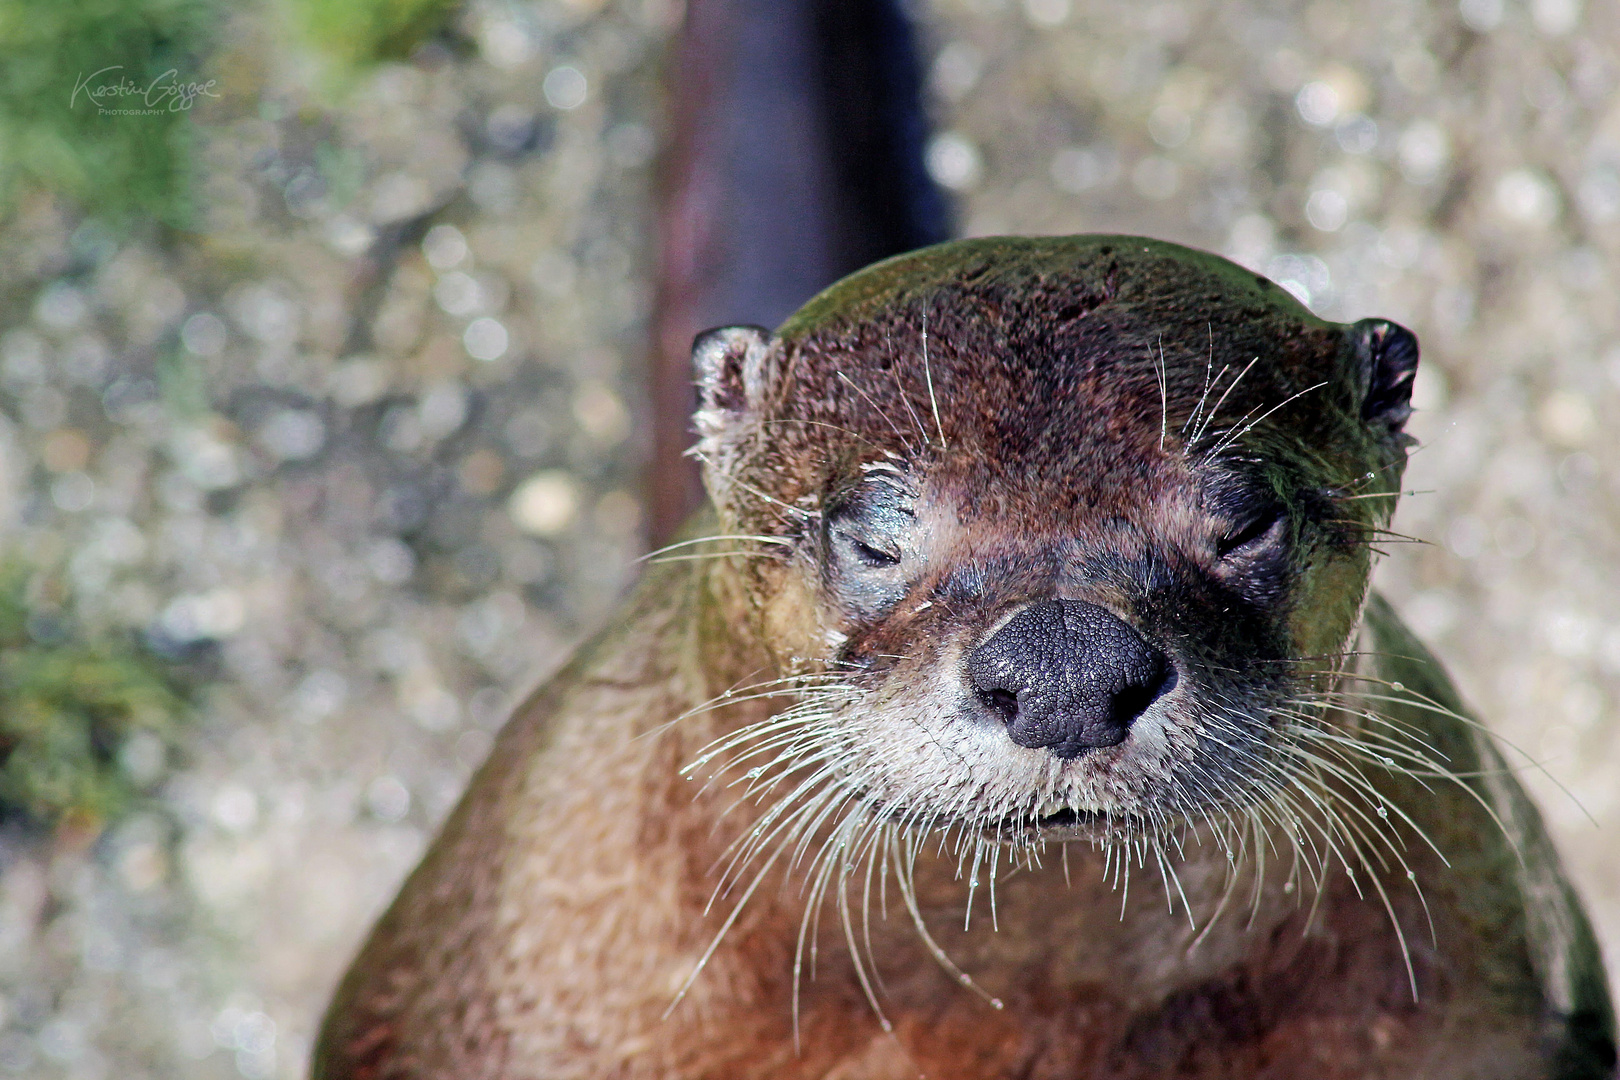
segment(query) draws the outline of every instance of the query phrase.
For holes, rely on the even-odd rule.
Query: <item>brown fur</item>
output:
[[[743,334],[700,355],[702,449],[720,516],[697,529],[766,539],[731,542],[739,555],[656,565],[613,626],[517,711],[431,851],[381,921],[337,993],[316,1053],[317,1078],[886,1077],[1598,1077],[1613,1069],[1612,1018],[1595,945],[1532,807],[1432,660],[1379,599],[1364,605],[1369,533],[1387,521],[1393,498],[1349,498],[1307,513],[1276,598],[1239,602],[1208,546],[1210,475],[1279,475],[1287,491],[1393,495],[1405,453],[1397,436],[1358,419],[1366,384],[1346,335],[1234,265],[1170,245],[1109,237],[949,244],[867,270],[813,301],[766,345]],[[1178,644],[1190,687],[1164,728],[1192,726],[1201,686],[1266,700],[1275,686],[1381,686],[1334,672],[1341,662],[1400,687],[1374,706],[1383,719],[1414,726],[1455,778],[1418,781],[1395,770],[1368,772],[1384,800],[1412,818],[1386,826],[1404,851],[1352,876],[1333,860],[1319,888],[1257,858],[1264,840],[1230,863],[1211,825],[1186,824],[1175,889],[1147,862],[1120,893],[1120,860],[1095,846],[1165,803],[1176,779],[1124,745],[1088,753],[1072,769],[1113,794],[1108,824],[1052,838],[1033,862],[996,873],[993,922],[983,886],[965,931],[963,866],[953,848],[924,845],[910,880],[930,935],[1000,1008],[969,991],[933,958],[886,875],[863,904],[863,871],[834,880],[805,970],[795,977],[795,946],[806,904],[804,870],[768,875],[692,980],[750,877],[715,899],[730,845],[771,808],[771,795],[740,800],[722,767],[683,773],[717,739],[781,712],[794,696],[713,702],[728,689],[798,672],[843,672],[873,703],[841,716],[884,754],[857,764],[877,791],[921,730],[949,743],[959,718],[915,711],[951,687],[956,656],[1018,605],[1045,595],[1083,596]],[[830,584],[822,516],[863,482],[861,466],[898,461],[909,485],[927,565],[905,579],[902,600],[871,601]],[[1326,381],[1305,406],[1268,413],[1214,461],[1196,423],[1211,371],[1263,357],[1222,405],[1220,431]],[[1266,676],[1228,685],[1234,656],[1267,653]],[[1232,807],[1245,801],[1241,766],[1191,758],[1231,782]],[[863,992],[856,954],[875,979],[883,1023]],[[1163,566],[1164,585],[1142,592],[1141,566]],[[840,918],[837,891],[850,898],[852,954]],[[1347,706],[1330,720],[1352,734],[1363,721]]]

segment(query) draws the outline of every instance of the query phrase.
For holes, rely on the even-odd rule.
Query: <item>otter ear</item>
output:
[[[1419,345],[1414,333],[1395,323],[1379,319],[1364,319],[1352,326],[1352,339],[1357,358],[1359,383],[1362,393],[1361,416],[1364,422],[1385,426],[1392,432],[1400,432],[1411,413],[1410,401],[1413,381],[1419,360]]]
[[[693,420],[699,436],[698,453],[711,457],[750,415],[757,413],[761,404],[765,381],[765,360],[770,340],[770,332],[758,326],[740,325],[712,329],[699,334],[694,341],[692,356],[700,401]]]

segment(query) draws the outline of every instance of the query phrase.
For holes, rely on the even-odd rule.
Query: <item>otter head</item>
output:
[[[1410,332],[1381,320],[1339,326],[1316,318],[1283,289],[1225,260],[1173,245],[1123,236],[958,241],[885,261],[830,287],[773,334],[748,326],[709,331],[694,346],[701,396],[698,452],[725,534],[753,539],[752,557],[732,560],[757,616],[755,631],[799,681],[799,705],[727,746],[836,789],[869,818],[1014,838],[1130,833],[1260,804],[1284,791],[1298,772],[1297,733],[1323,723],[1366,592],[1373,543],[1392,512],[1409,440],[1402,434],[1418,349]]]

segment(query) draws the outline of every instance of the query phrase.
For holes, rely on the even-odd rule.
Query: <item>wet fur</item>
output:
[[[1508,768],[1427,654],[1365,585],[1373,544],[1391,513],[1405,450],[1397,428],[1362,422],[1368,377],[1353,330],[1317,321],[1274,286],[1212,256],[1127,237],[949,244],[866,270],[815,300],[771,338],[740,332],[698,351],[706,399],[698,430],[719,517],[696,522],[680,559],[655,564],[616,624],[517,712],[430,853],[383,919],[337,994],[317,1051],[316,1077],[1600,1077],[1613,1071],[1612,1017],[1595,944],[1537,817]],[[1154,715],[1165,742],[1156,756],[1123,744],[1058,768],[1035,750],[971,760],[955,658],[1021,602],[1048,594],[1086,596],[1177,645],[1197,688]],[[898,584],[839,590],[829,579],[829,516],[868,485],[895,485],[912,502],[931,561]],[[1241,590],[1208,551],[1226,477],[1289,503],[1287,566],[1244,569]],[[1029,827],[1051,793],[1109,814],[1061,834]],[[1045,769],[1048,791],[1024,790]]]

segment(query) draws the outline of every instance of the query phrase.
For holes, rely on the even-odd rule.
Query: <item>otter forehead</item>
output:
[[[1239,420],[1295,395],[1314,394],[1317,442],[1353,439],[1350,410],[1354,387],[1343,362],[1344,329],[1315,318],[1283,290],[1222,260],[1171,245],[1117,237],[968,240],[882,263],[828,290],[782,327],[774,345],[776,437],[820,448],[806,457],[843,458],[889,453],[929,460],[974,501],[1028,489],[1039,506],[1053,500],[1105,509],[1120,487],[1163,484],[1166,464],[1207,452]],[[1167,482],[1180,482],[1186,471],[1178,465]]]
[[[987,238],[945,244],[879,263],[825,290],[771,336],[758,328],[732,328],[701,337],[695,355],[706,404],[698,414],[699,447],[716,483],[766,491],[792,504],[835,497],[874,462],[896,460],[929,477],[931,494],[945,493],[958,513],[1056,527],[1103,520],[1151,504],[1261,472],[1271,485],[1332,487],[1395,468],[1405,459],[1399,429],[1416,360],[1415,340],[1392,324],[1370,320],[1352,326],[1324,323],[1276,285],[1216,256],[1138,237]]]

